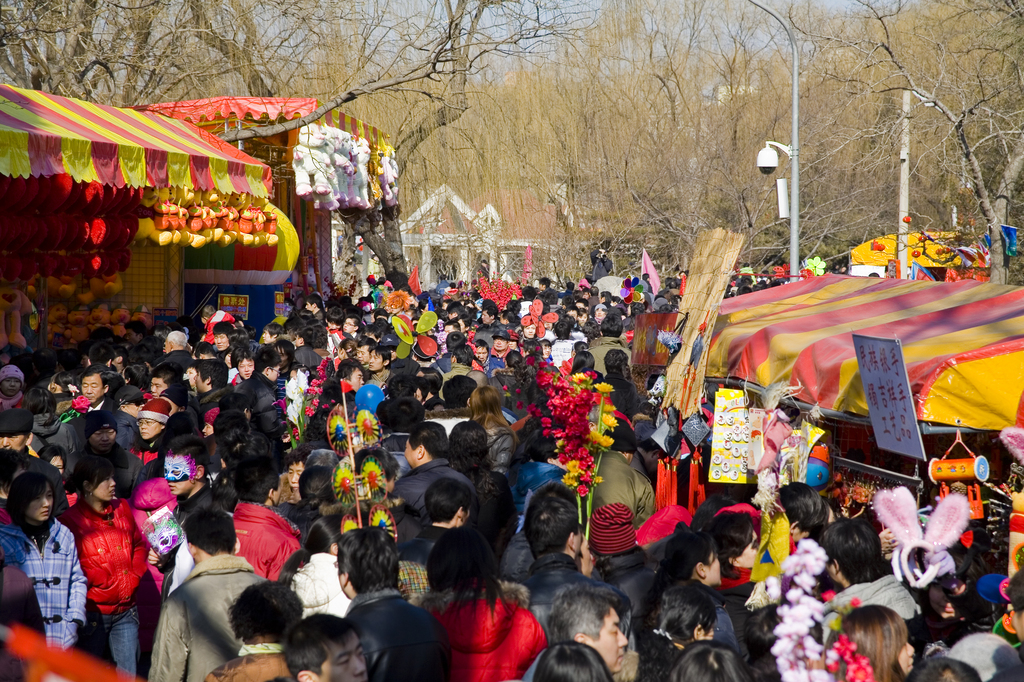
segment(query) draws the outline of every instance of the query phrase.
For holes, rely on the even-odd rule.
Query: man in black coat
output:
[[[397,547],[389,535],[378,528],[362,528],[345,533],[338,544],[338,566],[342,590],[352,600],[346,618],[358,631],[368,670],[368,682],[388,682],[398,680],[415,680],[419,682],[444,682],[449,679],[451,667],[451,648],[446,630],[430,613],[407,602],[398,590],[399,562]]]
[[[425,567],[431,551],[439,538],[449,529],[463,526],[469,521],[469,509],[472,497],[472,488],[453,478],[440,478],[432,483],[427,490],[425,496],[426,507],[431,523],[421,531],[417,537],[398,545],[399,556],[402,561],[411,561]]]
[[[141,459],[125,449],[116,442],[118,425],[113,413],[105,410],[97,410],[86,414],[84,419],[86,444],[83,450],[69,455],[66,468],[73,472],[77,463],[82,457],[92,455],[109,460],[114,467],[115,493],[118,498],[127,499],[131,497],[138,475],[143,466]]]
[[[475,489],[472,483],[467,477],[451,468],[446,457],[448,449],[448,439],[444,427],[437,422],[425,421],[414,426],[410,431],[405,450],[405,457],[412,470],[398,480],[394,489],[394,495],[402,498],[419,511],[422,522],[425,526],[429,517],[425,501],[425,494],[431,483],[441,478],[453,478],[467,485],[473,491],[469,510],[471,518],[476,518],[479,512],[479,504]]]
[[[45,475],[53,487],[54,493],[54,506],[52,517],[57,517],[69,508],[69,505],[60,471],[48,461],[41,460],[34,452],[29,450],[28,444],[32,437],[33,415],[27,409],[13,408],[0,413],[0,448],[13,450],[17,453],[18,463],[17,468]]]
[[[187,338],[184,332],[178,331],[173,331],[168,334],[163,347],[164,355],[157,361],[157,365],[172,362],[179,366],[183,372],[191,366],[194,361],[191,355],[187,349]]]
[[[567,585],[601,585],[615,591],[621,602],[621,609],[617,611],[621,622],[620,630],[628,636],[631,629],[631,604],[629,598],[617,589],[598,582],[582,574],[577,563],[583,537],[578,518],[578,512],[574,505],[561,497],[545,497],[531,502],[527,510],[524,530],[535,559],[529,570],[530,577],[523,583],[530,593],[530,610],[547,633],[554,600],[558,591]]]
[[[629,358],[625,352],[614,347],[606,353],[605,360],[606,372],[604,376],[604,381],[613,387],[610,397],[616,410],[624,414],[631,420],[644,404],[632,380],[629,365]]]
[[[265,346],[256,354],[254,372],[250,378],[238,384],[235,389],[236,392],[249,395],[252,400],[252,415],[251,420],[253,428],[263,433],[273,442],[280,439],[284,431],[284,425],[276,404],[277,379],[282,358],[273,346]]]

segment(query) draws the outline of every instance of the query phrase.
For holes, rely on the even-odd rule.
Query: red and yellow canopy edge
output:
[[[929,422],[993,430],[1023,422],[1021,405],[1024,394],[1024,288],[989,284],[970,280],[952,283],[832,276],[825,275],[723,301],[709,352],[707,376],[741,378],[763,386],[782,381],[798,388],[797,398],[811,404],[860,415],[869,414],[853,348],[852,333],[901,339],[911,387],[916,397],[918,418]]]
[[[95,182],[118,187],[173,187],[268,196],[271,185],[270,168],[229,144],[187,122],[156,113],[106,106],[0,84],[0,175],[45,177],[65,173],[80,182]]]
[[[200,125],[221,124],[235,120],[263,123],[273,122],[279,119],[293,119],[310,114],[323,104],[314,98],[233,97],[226,96],[196,100],[150,104],[136,107],[137,110],[154,112]],[[320,123],[333,126],[368,140],[374,148],[387,146],[388,135],[379,129],[334,109],[330,111],[321,119]]]

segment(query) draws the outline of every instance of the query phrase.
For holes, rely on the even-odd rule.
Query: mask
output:
[[[165,459],[164,472],[165,479],[169,482],[180,482],[193,479],[198,471],[192,457],[176,455],[171,452],[169,452]]]

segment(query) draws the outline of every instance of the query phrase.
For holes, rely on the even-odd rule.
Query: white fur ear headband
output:
[[[930,584],[936,577],[954,572],[956,567],[947,550],[957,542],[969,523],[970,508],[967,498],[959,494],[949,494],[938,503],[929,518],[926,529],[923,533],[918,520],[918,511],[916,501],[912,493],[904,486],[890,491],[879,491],[874,497],[873,504],[877,518],[894,533],[898,545],[893,554],[892,563],[895,576],[901,580],[905,578],[912,587],[921,589]],[[913,555],[918,550],[923,550],[923,566]]]

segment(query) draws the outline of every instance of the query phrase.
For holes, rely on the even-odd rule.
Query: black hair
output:
[[[270,491],[278,489],[279,483],[279,477],[272,460],[268,457],[249,457],[239,462],[234,473],[234,487],[238,494],[239,501],[248,502],[263,505]]]
[[[279,337],[275,341],[273,346],[281,356],[281,365],[284,366],[286,372],[290,372],[291,368],[295,365],[295,347],[293,343],[286,338]]]
[[[257,353],[254,360],[256,374],[262,374],[264,370],[270,367],[279,367],[282,362],[281,354],[272,346],[263,346]]]
[[[122,375],[127,385],[134,386],[144,392],[148,392],[151,384],[151,377],[148,368],[143,364],[128,364],[123,370]]]
[[[425,398],[428,393],[436,396],[440,393],[443,382],[443,376],[439,370],[432,368],[423,368],[419,371],[423,375],[419,384],[420,390]]]
[[[317,517],[309,526],[302,547],[291,554],[279,573],[278,582],[284,585],[291,585],[295,575],[310,559],[314,554],[329,553],[331,546],[340,543],[342,535],[341,526],[343,517],[340,513]]]
[[[563,551],[571,535],[579,532],[579,522],[578,513],[572,504],[561,498],[547,497],[533,500],[526,511],[524,531],[534,557],[539,558],[545,555]]]
[[[182,526],[190,544],[211,555],[226,554],[233,554],[237,538],[231,515],[223,511],[208,508],[195,510],[187,516]]]
[[[253,398],[251,394],[243,392],[232,391],[220,398],[218,402],[218,407],[222,414],[228,411],[241,411],[253,409]]]
[[[471,366],[474,358],[473,349],[467,344],[462,344],[450,349],[451,354],[454,362],[462,365]]]
[[[24,394],[24,400],[22,406],[34,415],[40,415],[44,416],[43,425],[49,425],[53,423],[56,418],[56,401],[52,393],[42,388],[36,387],[28,389]]]
[[[526,452],[532,462],[548,463],[549,459],[558,459],[557,445],[555,439],[551,437],[546,437],[538,433],[538,436],[532,439],[526,446]]]
[[[462,481],[448,477],[442,477],[432,482],[428,487],[424,495],[424,502],[431,523],[441,523],[450,522],[461,508],[468,512],[470,508],[472,497],[472,490]]]
[[[56,370],[58,362],[56,352],[52,349],[48,348],[36,349],[32,354],[32,362],[37,372],[41,374],[53,373]]]
[[[793,482],[781,487],[779,491],[779,499],[782,506],[790,523],[796,523],[801,530],[808,533],[810,538],[817,541],[822,531],[828,522],[829,511],[826,503],[816,491],[805,483]]]
[[[215,453],[227,463],[234,461],[240,461],[244,456],[244,447],[251,430],[251,423],[241,410],[226,410],[222,408],[214,421],[214,438],[216,446]]]
[[[365,593],[398,588],[399,562],[396,544],[389,534],[376,527],[355,529],[344,534],[339,544],[338,557],[339,575],[347,574],[354,590],[358,593]]]
[[[408,443],[410,448],[414,449],[423,446],[425,450],[431,459],[441,459],[447,456],[449,446],[447,433],[443,425],[436,422],[424,421],[415,425],[410,429]]]
[[[612,682],[613,678],[604,661],[595,649],[587,645],[573,641],[552,644],[540,654],[534,677],[535,682]]]
[[[424,415],[423,405],[413,397],[405,397],[389,400],[385,409],[388,426],[392,432],[405,433],[410,433],[412,428],[418,423],[423,421]],[[401,378],[416,379],[414,375],[398,375],[395,379]],[[391,385],[389,381],[389,391]]]
[[[84,381],[85,378],[98,375],[99,376],[104,387],[108,386],[107,376],[110,369],[104,365],[92,364],[83,371],[80,378],[80,382]]]
[[[772,657],[771,649],[777,639],[774,631],[779,622],[778,605],[770,605],[755,610],[748,615],[744,627],[744,638],[751,663],[765,657]]]
[[[451,430],[447,459],[451,468],[463,474],[472,482],[481,504],[500,495],[500,489],[490,476],[488,437],[486,429],[477,422],[471,420],[456,424]]]
[[[228,335],[234,328],[230,322],[222,321],[214,324],[212,328],[212,332],[214,336],[221,335]]]
[[[314,614],[300,621],[286,633],[284,644],[284,654],[287,667],[293,678],[298,676],[303,671],[309,671],[321,676],[323,668],[329,657],[331,644],[341,644],[354,636],[358,639],[358,633],[349,621],[330,614]]]
[[[81,495],[86,495],[85,483],[88,483],[94,489],[101,483],[114,476],[114,467],[110,460],[102,457],[86,455],[79,459],[74,468],[70,481],[77,492]]]
[[[160,364],[153,368],[151,375],[151,380],[158,378],[169,386],[177,384],[183,384],[183,370],[179,364],[172,361],[168,361]]]
[[[691,530],[695,532],[705,530],[707,525],[721,509],[736,503],[729,495],[721,493],[708,496],[702,504],[698,507],[693,516],[690,526]]]
[[[449,529],[438,539],[429,555],[426,567],[431,590],[437,592],[452,591],[457,601],[485,599],[492,610],[500,593],[497,561],[488,542],[477,530],[467,527]]]
[[[678,532],[669,537],[665,547],[665,557],[660,563],[656,572],[654,582],[647,595],[646,610],[648,614],[647,622],[651,629],[656,627],[656,620],[660,605],[661,595],[672,585],[692,580],[694,572],[698,564],[710,565],[718,555],[714,540],[708,532],[693,533],[689,532]]]
[[[629,369],[629,357],[625,352],[617,348],[613,348],[606,353],[605,360],[605,366],[608,373],[613,373],[628,377],[630,376]]]
[[[621,336],[623,331],[623,323],[621,318],[617,313],[610,309],[607,316],[601,323],[601,335],[604,337],[616,338]]]
[[[13,525],[23,525],[27,508],[34,500],[44,495],[48,489],[53,492],[53,486],[45,475],[36,472],[26,471],[14,479],[10,485],[6,506],[6,510],[10,516]],[[51,505],[49,518],[53,519],[53,505]]]
[[[8,448],[2,448],[0,451],[0,487],[9,489],[10,486],[18,471],[23,470],[27,467],[29,455],[23,451],[19,451]]]
[[[750,670],[737,653],[726,645],[712,641],[693,643],[686,647],[668,678],[668,682],[753,682]]]
[[[296,507],[303,508],[309,507],[315,509],[326,504],[333,504],[336,500],[333,485],[333,469],[325,466],[310,466],[303,471],[299,479],[299,492],[300,500]]]
[[[105,342],[100,342],[93,345],[89,350],[88,356],[90,360],[90,364],[107,365],[113,361],[116,356],[113,346],[109,343]]]
[[[589,352],[585,350],[580,350],[574,355],[571,370],[571,374],[589,370],[594,370],[596,364],[594,356]]]
[[[710,534],[714,540],[721,564],[721,573],[728,578],[738,578],[738,572],[732,565],[731,560],[740,557],[755,539],[755,532],[752,520],[748,514],[742,513],[723,512],[714,517],[705,527],[706,532]],[[879,556],[881,551],[879,547]]]
[[[477,387],[476,381],[469,377],[464,375],[457,375],[450,378],[444,385],[442,392],[442,397],[444,401],[446,409],[461,409],[467,407],[470,397]]]
[[[67,464],[68,453],[63,446],[55,444],[48,444],[39,449],[37,454],[39,459],[49,463],[54,458],[59,458],[65,468]],[[65,478],[67,478],[67,473],[65,470]]]
[[[194,366],[198,376],[211,384],[211,390],[217,390],[227,386],[228,380],[229,370],[226,363],[221,360],[211,359],[197,360]]]
[[[670,587],[662,594],[658,618],[658,629],[669,635],[674,643],[686,645],[694,640],[693,633],[698,626],[702,627],[705,633],[713,632],[717,619],[715,602],[711,598],[703,586],[690,584]]]
[[[303,606],[296,593],[286,586],[275,582],[265,581],[250,585],[245,589],[231,606],[229,612],[229,622],[235,637],[243,642],[261,636],[274,638],[279,642],[285,632],[302,618]]]
[[[907,677],[905,682],[982,682],[980,675],[974,667],[962,661],[944,656],[923,659],[915,666]]]
[[[830,561],[834,561],[845,578],[852,585],[874,582],[888,573],[887,566],[883,558],[880,538],[871,525],[863,518],[840,518],[821,532],[820,542]]]

